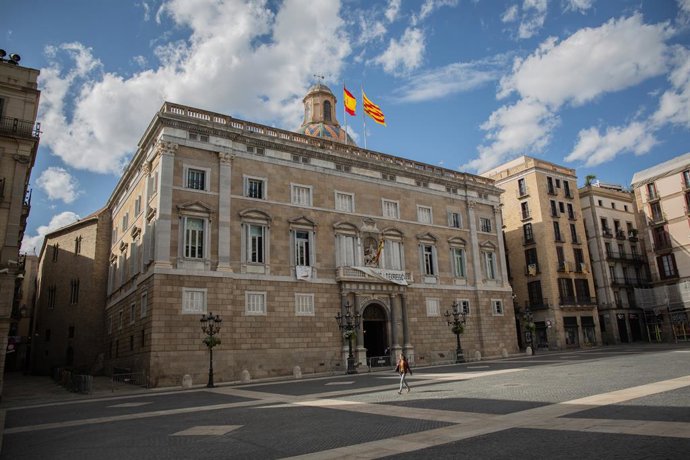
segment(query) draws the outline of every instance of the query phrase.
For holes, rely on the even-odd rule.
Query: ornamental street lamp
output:
[[[207,387],[212,388],[214,387],[213,374],[213,347],[214,347],[222,342],[215,336],[220,330],[222,320],[219,315],[213,315],[213,313],[208,313],[207,315],[203,315],[200,321],[202,325],[202,331],[208,336],[204,338],[203,342],[208,348],[210,353],[209,356],[209,374]]]
[[[464,326],[466,322],[466,316],[467,312],[463,309],[462,310],[456,300],[452,305],[452,312],[447,310],[444,315],[446,318],[448,324],[451,328],[452,332],[456,335],[457,344],[456,353],[456,363],[461,363],[465,362],[463,351],[461,347],[460,336],[464,331]]]
[[[347,340],[348,342],[347,374],[353,374],[357,373],[354,355],[353,356],[352,341],[353,337],[356,336],[356,330],[359,326],[361,317],[359,313],[353,315],[351,312],[351,307],[348,300],[345,306],[346,315],[342,315],[340,311],[335,317],[339,327],[343,332],[343,338]]]
[[[530,346],[532,350],[532,354],[536,354],[536,350],[537,346],[535,332],[536,327],[533,321],[533,315],[531,311],[527,305],[524,312],[523,318],[525,322],[525,337],[526,343]]]

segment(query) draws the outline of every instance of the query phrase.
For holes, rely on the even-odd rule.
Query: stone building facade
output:
[[[215,381],[232,381],[248,375],[254,378],[291,374],[297,365],[302,373],[344,370],[348,347],[334,317],[348,306],[363,317],[355,338],[356,361],[365,367],[368,358],[405,352],[417,365],[455,359],[455,338],[442,314],[456,301],[469,313],[462,344],[469,358],[500,356],[517,351],[515,324],[501,235],[500,191],[491,180],[357,147],[344,133],[335,116],[336,99],[325,85],[314,85],[305,98],[305,120],[300,133],[291,132],[167,102],[154,117],[139,144],[139,148],[107,204],[113,224],[106,311],[106,368],[124,368],[147,373],[150,385],[178,385],[185,373],[202,382],[208,370],[208,355],[199,321],[204,312],[222,315],[221,344],[214,349]]]
[[[104,318],[108,259],[110,251],[110,214],[103,209],[74,223],[46,235],[39,255],[33,323],[33,335],[30,366],[32,373],[47,374],[57,367],[73,368],[84,373],[98,372],[103,369],[105,322]]]
[[[2,390],[2,380],[12,312],[17,310],[20,299],[16,294],[20,291],[23,268],[20,263],[19,250],[23,237],[30,208],[29,177],[35,161],[39,142],[39,131],[36,122],[40,92],[37,88],[37,79],[39,71],[18,65],[19,57],[13,54],[6,58],[4,50],[0,57],[0,394]]]
[[[511,277],[522,335],[526,345],[559,349],[598,344],[602,342],[590,263],[577,188],[577,178],[575,170],[530,157],[523,156],[481,174],[495,180],[497,186],[503,189],[502,202],[505,238]],[[532,314],[532,322],[524,316]]]
[[[635,288],[648,288],[651,284],[644,243],[639,234],[637,211],[633,193],[625,190],[620,186],[603,184],[599,182],[594,182],[579,189],[580,200],[595,284],[598,303],[599,317],[604,342],[611,344],[647,340],[645,329],[644,314],[639,301],[635,295]]]

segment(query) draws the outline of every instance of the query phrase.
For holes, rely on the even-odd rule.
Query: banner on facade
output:
[[[408,285],[406,279],[405,272],[401,271],[389,270],[377,268],[367,267],[351,267],[370,276],[387,281],[392,282],[399,285]]]

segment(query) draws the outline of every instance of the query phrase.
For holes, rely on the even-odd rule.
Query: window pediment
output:
[[[338,221],[333,226],[334,230],[337,232],[344,233],[357,234],[358,230],[357,226],[353,224],[348,222]]]
[[[313,229],[317,227],[316,223],[312,220],[305,216],[301,216],[287,220],[291,227],[307,227]]]
[[[403,232],[398,229],[394,227],[386,227],[388,228],[384,228],[381,232],[384,237],[393,238],[398,238],[402,239],[403,237]]]
[[[485,242],[480,243],[480,249],[487,251],[494,251],[496,250],[496,246],[493,242],[489,241],[485,241]]]
[[[263,223],[271,223],[272,219],[270,215],[263,211],[255,208],[250,208],[239,211],[238,215],[244,220],[251,221],[257,221]]]
[[[212,208],[206,204],[200,201],[192,201],[194,202],[189,202],[178,204],[177,208],[180,213],[191,214],[199,214],[207,216],[213,213]]]
[[[466,240],[460,237],[452,237],[448,239],[448,241],[449,245],[453,247],[463,247],[467,245]]]
[[[416,236],[418,240],[435,242],[437,241],[437,237],[431,233],[429,232],[425,232],[423,233],[417,234]]]

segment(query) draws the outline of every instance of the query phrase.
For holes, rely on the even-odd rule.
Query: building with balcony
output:
[[[644,243],[639,237],[637,210],[633,193],[625,190],[621,186],[603,184],[598,181],[579,189],[580,201],[599,309],[599,321],[604,342],[611,344],[647,340],[643,311],[635,295],[635,288],[651,287],[649,270]]]
[[[30,208],[29,177],[35,161],[39,142],[39,130],[36,121],[40,92],[37,88],[37,79],[39,71],[18,65],[19,57],[13,53],[7,60],[5,51],[0,50],[0,153],[0,240],[0,329],[0,392],[2,391],[2,380],[9,332],[13,310],[17,311],[17,305],[20,300],[23,272],[23,266],[19,257],[19,250],[23,237]]]
[[[652,282],[654,289],[644,291],[639,294],[644,300],[643,308],[647,311],[649,334],[652,340],[687,340],[690,336],[690,326],[688,322],[688,313],[690,306],[690,261],[690,233],[688,229],[690,222],[690,152],[634,174],[632,182],[637,207],[640,212],[640,226],[645,241]]]
[[[30,370],[37,374],[50,374],[54,368],[69,368],[86,373],[100,372],[103,368],[104,351],[106,287],[110,249],[110,213],[103,209],[64,227],[46,234],[38,259],[33,324],[33,337],[31,347]]]
[[[577,177],[574,170],[534,158],[523,156],[481,174],[495,180],[497,186],[503,189],[502,205],[506,251],[510,268],[510,276],[521,329],[521,339],[532,346],[561,349],[602,343],[590,262],[586,244],[585,231],[577,189]],[[525,313],[533,315],[534,331],[525,330]]]
[[[468,315],[462,342],[469,359],[517,352],[514,315],[501,235],[500,192],[493,180],[356,147],[340,127],[335,116],[336,98],[324,84],[314,85],[305,97],[305,122],[298,132],[286,131],[178,104],[165,103],[151,121],[132,160],[107,203],[112,225],[105,323],[105,367],[145,372],[151,385],[179,384],[186,373],[196,382],[206,379],[208,356],[199,322],[202,313],[220,314],[223,322],[214,356],[215,380],[226,381],[291,374],[298,366],[301,374],[344,370],[348,346],[334,317],[349,307],[363,318],[355,334],[355,359],[363,367],[368,359],[403,352],[417,364],[455,360],[455,338],[443,314],[457,301]]]

